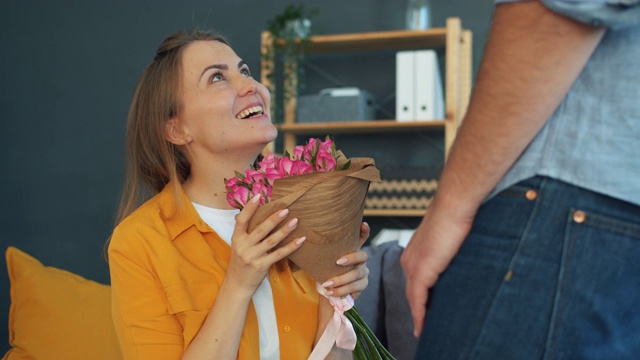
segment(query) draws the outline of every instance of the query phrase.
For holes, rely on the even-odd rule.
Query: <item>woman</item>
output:
[[[333,308],[325,298],[318,295],[313,280],[285,259],[304,243],[304,237],[276,249],[276,245],[297,227],[297,218],[288,218],[286,209],[273,214],[250,233],[247,225],[260,204],[257,196],[241,211],[232,209],[226,201],[224,180],[249,167],[267,144],[276,138],[277,132],[269,117],[270,95],[266,88],[253,79],[246,63],[238,57],[223,38],[204,32],[180,33],[168,37],[160,46],[154,60],[144,71],[135,91],[128,119],[126,182],[116,227],[108,245],[114,322],[124,356],[128,359],[236,359],[307,359],[333,313]],[[322,284],[332,296],[358,295],[367,285],[366,252],[358,251],[338,260],[339,264],[353,269]],[[351,352],[334,347],[327,358],[351,358]],[[370,228],[364,223],[360,231],[362,242],[368,237]],[[137,208],[141,198],[148,192],[154,196]],[[286,219],[287,225],[270,235],[270,231]]]

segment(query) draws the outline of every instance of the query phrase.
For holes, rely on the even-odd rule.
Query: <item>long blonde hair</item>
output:
[[[115,220],[115,226],[134,211],[140,204],[159,192],[171,181],[175,186],[174,191],[178,194],[180,185],[186,180],[190,172],[190,165],[180,148],[164,138],[164,129],[166,121],[176,116],[180,110],[180,101],[178,93],[183,50],[194,41],[216,41],[229,45],[225,38],[217,34],[201,31],[186,32],[182,31],[168,36],[158,47],[154,60],[144,69],[136,86],[128,116],[126,135],[125,173],[123,192]],[[111,239],[110,237],[105,244],[105,254]]]

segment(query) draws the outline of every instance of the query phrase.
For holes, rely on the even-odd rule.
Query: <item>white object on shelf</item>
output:
[[[415,60],[414,51],[400,51],[396,53],[396,121],[414,121],[415,117],[414,95],[415,91],[414,82],[414,64]]]
[[[443,93],[438,64],[437,56],[435,50],[419,50],[414,52],[414,86],[415,90],[414,94],[415,120],[435,120],[444,118],[444,106]]]

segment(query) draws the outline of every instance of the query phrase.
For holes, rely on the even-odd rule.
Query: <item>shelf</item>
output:
[[[364,216],[367,217],[419,217],[423,216],[426,210],[424,209],[364,209]]]
[[[373,51],[383,51],[423,49],[444,49],[445,61],[444,81],[445,119],[414,121],[405,122],[393,119],[358,121],[300,123],[296,121],[296,112],[297,100],[296,96],[288,98],[284,102],[284,118],[282,123],[276,125],[280,133],[284,151],[293,151],[301,135],[321,135],[388,133],[431,131],[444,133],[444,145],[445,159],[452,144],[467,107],[471,88],[471,59],[472,35],[470,31],[463,29],[459,17],[447,18],[446,27],[423,30],[402,30],[309,36],[309,55],[336,53],[349,53]],[[427,209],[386,209],[375,208],[364,210],[364,217],[422,217]],[[272,58],[263,56],[261,81],[266,86],[274,89],[277,87],[272,78],[265,75],[276,68]],[[269,54],[273,49],[273,38],[266,30],[262,35],[262,54]],[[288,82],[284,83],[285,91],[290,90],[295,94],[298,81],[294,71]],[[266,149],[266,153],[273,152],[276,144],[272,143]],[[284,40],[276,40],[276,44],[284,44]],[[412,206],[407,203],[402,206]]]
[[[313,36],[309,38],[310,42],[310,54],[318,54],[338,52],[349,52],[381,50],[395,50],[425,48],[433,48],[444,47],[446,44],[446,28],[436,28],[425,30],[404,30],[355,33],[349,34],[327,35]]]
[[[421,121],[401,122],[394,120],[372,120],[370,121],[330,122],[279,124],[277,125],[278,129],[284,132],[297,135],[308,134],[321,134],[329,132],[334,134],[343,133],[364,133],[387,132],[426,131],[424,130],[443,130],[448,120]]]

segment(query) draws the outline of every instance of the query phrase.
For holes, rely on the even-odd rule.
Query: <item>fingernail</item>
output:
[[[347,258],[341,258],[336,261],[336,264],[341,265],[345,264],[349,261],[348,260]]]
[[[330,290],[329,290],[325,292],[325,295],[329,296],[333,295],[334,292]]]
[[[289,212],[289,210],[288,209],[284,209],[282,210],[278,213],[279,217],[285,217]]]
[[[368,226],[370,225],[366,222],[363,222],[364,225]]]
[[[288,226],[291,228],[295,227],[297,225],[298,221],[298,220],[299,219],[295,218],[290,221],[289,220]]]
[[[251,200],[252,204],[253,202],[254,204],[259,202],[260,200],[261,195],[259,194],[255,195]]]
[[[306,239],[306,237],[304,236],[296,240],[296,245],[301,245]]]
[[[332,286],[333,284],[334,286],[334,282],[332,281],[326,281],[326,282],[322,284],[322,288],[323,287],[327,288]]]

